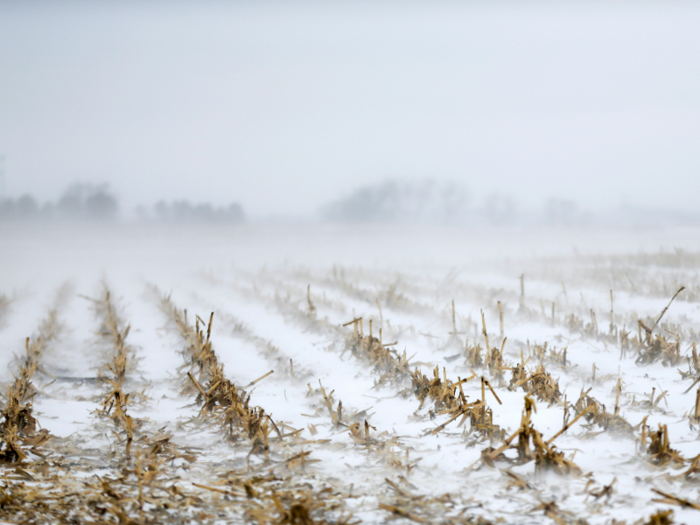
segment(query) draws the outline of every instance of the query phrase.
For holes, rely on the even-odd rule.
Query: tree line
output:
[[[0,199],[0,222],[80,221],[100,223],[115,222],[121,219],[119,201],[107,184],[94,184],[76,183],[67,188],[57,201],[50,201],[40,204],[32,194],[25,194],[15,199],[10,198]],[[242,206],[237,203],[232,203],[227,206],[215,206],[209,203],[193,204],[186,200],[177,200],[169,203],[161,200],[152,207],[140,206],[136,209],[135,220],[142,222],[177,224],[186,223],[243,223],[245,218]]]

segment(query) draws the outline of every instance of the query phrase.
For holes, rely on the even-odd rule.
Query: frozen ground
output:
[[[75,463],[84,479],[117,479],[117,471],[134,460],[123,452],[124,437],[98,410],[114,348],[93,299],[102,299],[107,289],[130,348],[124,391],[133,393],[127,412],[139,422],[134,447],[166,432],[184,460],[171,457],[162,475],[182,492],[201,498],[198,514],[184,516],[183,521],[308,523],[312,520],[342,521],[349,514],[364,522],[407,521],[537,523],[646,523],[654,513],[672,508],[676,523],[700,523],[700,511],[690,505],[700,501],[692,460],[700,455],[699,421],[693,424],[699,373],[690,356],[700,328],[700,231],[687,229],[494,231],[403,227],[271,226],[172,229],[121,227],[36,228],[0,226],[0,293],[10,300],[0,311],[0,379],[9,384],[18,371],[27,336],[34,336],[50,309],[56,309],[60,328],[43,353],[34,378],[33,416],[53,436],[23,462],[4,466],[4,493],[17,483],[51,488]],[[526,390],[510,380],[517,364],[524,363],[526,376],[542,365],[561,393],[557,400],[537,399],[532,426],[548,441],[579,413],[574,405],[584,391],[605,418],[580,418],[552,443],[581,469],[567,474],[535,468],[536,461],[517,461],[514,448],[491,461],[482,461],[482,452],[502,447],[502,437],[478,432],[468,420],[463,424],[436,409],[430,399],[421,404],[410,377],[397,375],[389,380],[371,362],[349,351],[353,327],[344,324],[361,317],[363,334],[382,332],[382,340],[430,378],[436,365],[442,379],[472,378],[460,385],[468,404],[482,399],[482,377],[489,381],[501,403],[486,389],[485,401],[494,423],[507,438],[520,429]],[[187,391],[185,343],[172,319],[159,307],[165,294],[175,306],[206,322],[214,311],[211,341],[227,378],[251,395],[251,405],[263,407],[285,437],[271,440],[268,459],[251,451],[253,439],[230,440]],[[242,468],[252,477],[272,473],[291,487],[329,488],[338,504],[330,510],[316,509],[307,517],[290,512],[287,504],[259,515],[231,494],[218,492]],[[491,348],[503,349],[502,374],[469,361],[467,349],[478,347],[485,356],[482,311]],[[121,517],[106,504],[105,521],[148,520],[162,500],[155,497]],[[681,354],[676,363],[638,359],[659,336]],[[652,455],[650,435],[665,424],[675,459]],[[281,473],[276,466],[308,451],[309,463]],[[680,286],[685,286],[647,340],[639,320],[650,329]],[[367,420],[371,439],[353,436],[351,424]],[[630,424],[622,431],[599,422],[621,419]],[[8,509],[2,516],[9,522],[21,520]],[[137,489],[124,477],[122,493]],[[667,499],[653,488],[679,499]],[[274,373],[249,386],[272,369]]]

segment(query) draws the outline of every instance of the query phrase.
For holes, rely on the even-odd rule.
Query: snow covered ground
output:
[[[330,487],[338,505],[312,510],[310,520],[342,521],[347,516],[370,523],[398,520],[431,522],[580,523],[644,523],[656,512],[672,509],[677,523],[699,523],[700,503],[693,460],[700,455],[699,422],[693,422],[699,371],[692,362],[692,350],[700,329],[700,232],[691,229],[491,231],[401,226],[264,226],[159,228],[62,226],[42,227],[2,225],[0,231],[0,291],[10,302],[0,309],[0,380],[9,385],[17,373],[27,336],[34,336],[50,309],[55,308],[60,327],[42,354],[34,381],[33,414],[54,437],[43,445],[49,471],[65,473],[72,460],[81,464],[80,476],[114,480],[119,466],[134,461],[122,452],[124,435],[98,412],[114,348],[95,305],[108,291],[130,350],[123,391],[133,393],[127,412],[138,422],[135,444],[166,432],[186,461],[174,459],[165,473],[170,484],[205,499],[199,508],[217,510],[185,516],[183,521],[234,522],[273,519],[280,523],[303,523],[306,518],[278,509],[261,518],[230,494],[215,491],[236,468],[261,477],[270,472],[292,486]],[[262,407],[285,437],[270,441],[270,460],[251,452],[252,439],[229,440],[187,392],[187,342],[161,306],[166,294],[173,305],[206,324],[214,311],[211,342],[227,379],[250,394],[252,405]],[[470,424],[440,413],[430,398],[421,402],[409,374],[395,374],[389,381],[370,360],[352,352],[353,319],[362,318],[362,334],[379,337],[396,359],[405,351],[412,370],[458,382],[468,404],[483,399],[500,434],[487,438]],[[561,393],[547,400],[529,392],[537,407],[530,423],[547,442],[589,402],[596,406],[551,443],[580,469],[567,474],[536,467],[538,460],[519,457],[513,448],[481,461],[521,428],[527,385],[511,379],[519,363],[528,377],[541,367]],[[468,348],[487,353],[481,314],[491,348],[504,349],[500,371],[469,361]],[[21,466],[35,484],[50,488],[55,479],[31,464],[42,456],[31,455]],[[308,451],[309,464],[281,475],[274,465]],[[673,454],[649,448],[659,425],[665,425]],[[674,362],[649,356],[655,341],[666,351],[681,353]],[[126,515],[148,521],[157,499]],[[681,285],[685,286],[656,326],[652,326]],[[4,491],[17,481],[5,474]],[[499,399],[482,387],[484,377]],[[18,464],[7,464],[3,470],[17,472]],[[124,481],[124,494],[136,488]],[[15,521],[10,510],[2,518]],[[357,421],[361,436],[352,434]]]

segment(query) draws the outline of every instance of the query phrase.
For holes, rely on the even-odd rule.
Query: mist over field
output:
[[[693,2],[354,2],[0,1],[0,523],[347,525],[383,523],[449,525],[666,525],[698,522],[700,504],[700,209],[700,4]]]
[[[471,210],[514,205],[521,211],[543,211],[550,201],[575,204],[577,214],[609,214],[624,209],[693,213],[699,185],[697,147],[700,137],[700,38],[697,32],[700,9],[694,2],[489,2],[333,2],[190,3],[130,2],[9,2],[0,5],[0,151],[4,158],[4,197],[16,199],[28,193],[40,203],[56,200],[72,183],[109,184],[126,216],[134,215],[136,207],[183,200],[222,206],[240,202],[249,218],[307,219],[317,217],[319,209],[364,187],[378,187],[387,180],[434,180],[463,187],[469,192]]]

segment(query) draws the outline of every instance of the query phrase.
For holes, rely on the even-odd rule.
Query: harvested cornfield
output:
[[[376,255],[402,249],[397,240],[366,238],[351,231],[335,232],[336,251],[326,253],[327,232],[304,232],[308,251],[291,260],[275,233],[220,231],[203,238],[197,231],[165,239],[154,253],[136,232],[93,235],[92,259],[66,247],[71,241],[34,245],[30,254],[18,255],[19,240],[5,233],[1,247],[6,255],[0,284],[3,385],[0,437],[0,521],[11,523],[244,523],[288,525],[383,523],[628,524],[694,523],[700,520],[700,383],[697,252],[632,251],[615,255],[527,256],[517,244],[479,261],[449,250],[453,239],[431,240],[440,259],[421,259],[414,249],[376,264]],[[42,278],[34,279],[21,262],[27,257],[42,261]]]

